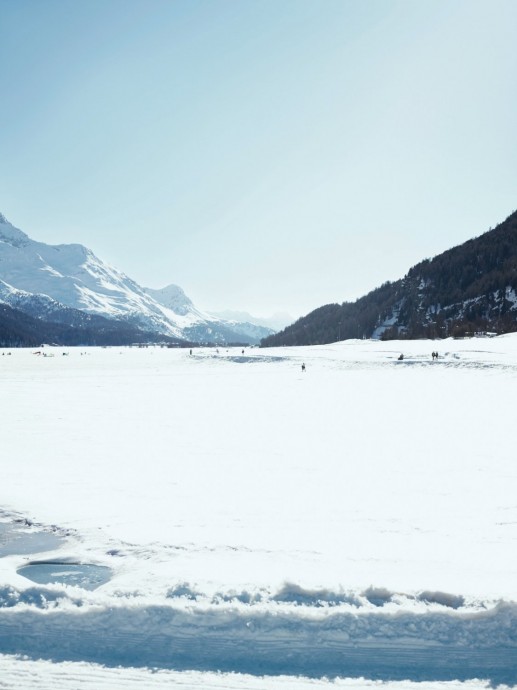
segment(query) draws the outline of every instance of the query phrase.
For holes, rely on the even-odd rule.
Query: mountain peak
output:
[[[163,288],[159,289],[144,288],[144,291],[160,304],[170,309],[175,313],[181,315],[186,315],[193,307],[193,303],[180,287],[174,284],[171,284]]]
[[[0,214],[0,241],[1,241],[16,247],[24,246],[29,241],[29,237],[23,232],[11,224],[1,212]]]

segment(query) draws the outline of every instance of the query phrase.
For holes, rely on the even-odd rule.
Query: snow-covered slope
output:
[[[120,271],[97,258],[90,250],[80,244],[73,244],[53,246],[31,240],[26,234],[12,225],[2,216],[0,220],[0,278],[10,286],[33,295],[46,295],[66,306],[112,318],[128,320],[144,328],[181,337],[183,328],[198,320],[180,316],[158,304],[136,283]]]
[[[128,322],[148,331],[153,331],[178,338],[217,342],[221,343],[242,340],[242,330],[232,328],[232,324],[199,311],[179,287],[172,286],[159,290],[145,289],[119,270],[103,262],[89,249],[79,244],[51,245],[35,241],[10,223],[0,213],[0,299],[31,315],[46,318],[49,312],[58,311],[62,305],[88,313]],[[268,334],[264,331],[254,341]],[[42,309],[38,313],[38,303]]]
[[[202,319],[204,317],[194,306],[191,300],[179,286],[171,284],[161,289],[144,288],[145,292],[162,305],[170,309],[175,313],[181,315],[186,315],[194,311],[198,313]]]

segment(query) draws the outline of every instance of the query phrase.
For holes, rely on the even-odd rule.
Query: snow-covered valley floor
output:
[[[403,342],[352,341],[313,348],[193,350],[150,348],[69,349],[44,348],[39,356],[28,350],[0,351],[1,488],[0,492],[0,688],[112,688],[151,687],[268,689],[365,688],[480,688],[491,682],[517,685],[517,467],[514,443],[517,335],[487,339]]]

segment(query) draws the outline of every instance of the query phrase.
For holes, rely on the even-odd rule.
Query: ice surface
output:
[[[93,590],[106,583],[111,579],[111,572],[108,567],[89,564],[49,562],[35,562],[24,566],[17,570],[18,574],[34,582],[41,584],[46,584],[61,583],[80,587],[87,590]]]
[[[362,676],[383,681],[410,679],[424,682],[461,680],[466,688],[474,677],[517,683],[517,512],[513,390],[517,375],[517,336],[490,339],[404,342],[351,341],[322,347],[248,351],[244,358],[238,349],[185,351],[155,348],[70,350],[70,357],[41,358],[24,349],[0,359],[3,429],[0,504],[8,514],[21,514],[41,525],[57,525],[70,534],[54,559],[110,567],[114,577],[94,592],[64,584],[34,585],[16,573],[29,560],[19,552],[0,560],[0,650],[64,662],[68,661],[239,673],[239,684],[251,675]],[[433,362],[430,353],[438,348],[440,360]]]
[[[60,536],[52,532],[28,529],[9,521],[10,522],[0,522],[0,557],[15,554],[31,554],[54,550],[58,548],[62,542]]]

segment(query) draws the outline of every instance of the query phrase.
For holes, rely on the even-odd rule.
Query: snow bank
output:
[[[8,586],[0,591],[0,641],[3,652],[59,661],[88,661],[113,666],[146,666],[184,670],[235,672],[258,675],[359,676],[381,679],[443,680],[485,678],[494,683],[517,683],[517,604],[503,601],[490,609],[454,609],[444,606],[418,603],[412,610],[403,604],[390,604],[383,607],[343,604],[337,607],[263,603],[252,605],[235,601],[216,604],[194,603],[188,598],[151,604],[140,598],[112,597],[107,600],[83,597],[78,589],[71,594],[52,588],[31,587],[23,591]]]

